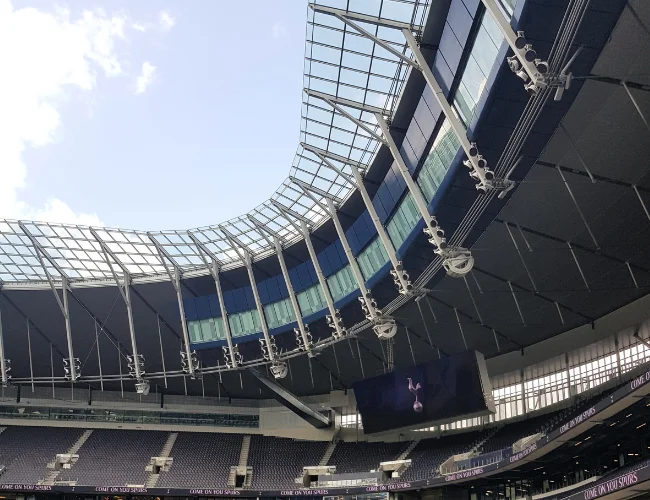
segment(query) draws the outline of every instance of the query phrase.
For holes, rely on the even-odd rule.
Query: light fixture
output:
[[[533,49],[531,44],[526,44],[522,49],[524,53],[524,58],[529,62],[534,62],[537,58],[537,54],[535,50]]]
[[[282,379],[286,377],[288,373],[288,367],[286,363],[281,361],[276,361],[271,365],[270,370],[275,379]]]
[[[518,31],[516,35],[515,43],[515,47],[518,49],[522,49],[526,46],[526,41],[525,36],[523,31]]]
[[[532,81],[530,82],[524,86],[525,89],[531,97],[537,96],[541,90],[539,86],[538,86],[533,82]]]
[[[548,73],[549,69],[549,65],[547,61],[544,61],[538,58],[534,60],[534,63],[536,67],[540,74],[544,74]]]

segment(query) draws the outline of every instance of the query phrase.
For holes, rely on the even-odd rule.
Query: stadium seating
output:
[[[83,429],[42,427],[8,427],[0,435],[0,465],[5,466],[6,470],[2,476],[2,483],[36,483],[45,477],[48,471],[46,467],[47,463],[54,461],[57,453],[65,453],[83,433]]]
[[[0,469],[3,483],[36,483],[45,478],[54,470],[46,465],[53,462],[57,453],[66,453],[77,442],[79,460],[56,476],[56,481],[74,481],[83,486],[111,486],[144,485],[152,478],[157,487],[178,488],[227,488],[232,465],[239,465],[244,438],[243,434],[201,433],[95,429],[85,442],[80,439],[85,429],[67,428],[8,426],[0,434]],[[614,387],[603,393],[574,403],[571,407],[549,414],[509,423],[498,429],[493,427],[480,431],[462,432],[414,442],[338,442],[326,465],[336,465],[336,472],[344,474],[376,470],[381,462],[395,460],[411,446],[407,457],[413,462],[395,481],[415,481],[437,475],[439,466],[451,456],[475,449],[485,455],[509,448],[522,437],[550,431],[579,414],[615,389]],[[251,489],[273,489],[296,488],[296,479],[302,475],[303,467],[319,465],[330,443],[323,441],[305,441],[256,435],[251,435],[246,465],[253,467]],[[172,466],[155,477],[146,469],[152,457],[161,455],[163,448],[172,461]]]
[[[251,441],[251,449],[248,464],[253,467],[253,474],[252,487],[260,489],[272,489],[293,488],[297,487],[294,479],[302,475],[303,467],[318,465],[329,443],[323,442],[301,441],[283,438],[267,437],[254,434]]]
[[[157,431],[107,430],[94,430],[92,434],[79,450],[79,459],[70,470],[65,471],[58,476],[57,481],[77,481],[78,485],[109,486],[144,485],[149,474],[144,468],[150,463],[151,457],[158,455],[164,445],[169,433]]]
[[[161,473],[156,486],[161,487],[194,488],[213,488],[226,486],[231,466],[237,466],[243,437],[239,434],[201,433],[179,433],[170,454],[173,459],[172,465],[169,471]]]
[[[336,473],[367,472],[371,470],[376,470],[381,462],[386,461],[394,460],[407,448],[410,442],[405,442],[390,443],[378,442],[339,442],[328,462],[328,465],[336,465]]]
[[[441,463],[451,456],[457,454],[469,451],[473,443],[475,443],[481,434],[478,432],[471,432],[442,437],[438,439],[435,438],[425,439],[419,442],[406,458],[412,461],[410,466],[403,474],[399,481],[412,481],[425,479],[435,474]]]

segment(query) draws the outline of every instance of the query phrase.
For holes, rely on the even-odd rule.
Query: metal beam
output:
[[[75,382],[78,378],[75,362],[71,331],[71,326],[68,299],[68,277],[61,267],[49,255],[42,246],[21,221],[17,223],[23,232],[31,241],[38,259],[45,273],[51,288],[64,318],[68,350],[68,358],[71,382]],[[62,298],[58,294],[54,281],[45,264],[43,258],[47,259],[50,264],[54,267],[61,276]]]
[[[309,3],[309,7],[316,12],[332,15],[337,17],[344,16],[351,19],[366,23],[389,28],[400,29],[405,28],[420,29],[421,25],[413,25],[398,21],[387,19],[378,18],[378,17],[365,14],[338,9],[322,5]]]
[[[559,173],[564,184],[577,210],[579,215],[587,230],[596,248],[599,249],[600,247],[597,240],[588,223],[584,214],[581,209],[569,184],[564,175],[563,171],[559,168],[557,168],[558,173]]]
[[[334,302],[325,277],[319,262],[318,257],[313,246],[310,233],[306,223],[301,220],[300,223],[300,228],[302,233],[312,262],[330,314],[329,317],[331,318],[328,322],[331,328],[334,330],[335,336],[339,338],[344,336],[346,332],[340,320],[340,312],[335,309]]]
[[[276,252],[283,276],[288,292],[298,327],[296,333],[302,340],[302,346],[299,341],[299,346],[307,352],[310,358],[313,354],[311,348],[312,341],[308,326],[304,323],[297,299],[284,258],[282,245],[279,237],[275,236],[274,243]]]
[[[314,153],[318,152],[330,159],[365,171],[368,166],[360,162],[352,160],[340,155],[327,151],[315,147],[303,142],[299,143],[304,149]],[[383,144],[383,138],[382,141]]]
[[[233,368],[242,364],[242,357],[232,340],[232,335],[229,323],[229,317],[226,308],[222,289],[220,281],[219,268],[219,264],[215,255],[192,233],[187,233],[197,247],[199,255],[209,271],[215,283],[219,303],[221,312],[222,321],[224,328],[228,348],[228,352],[230,359],[226,359],[226,364]],[[206,256],[211,259],[211,263],[208,263]]]
[[[360,193],[370,217],[392,265],[393,269],[391,273],[399,292],[404,295],[408,295],[412,293],[414,288],[410,280],[408,275],[404,270],[402,262],[397,257],[395,248],[377,212],[366,188],[360,172],[354,165],[351,169],[353,177],[352,178],[329,161],[324,154],[326,152],[317,148],[311,148],[310,151],[318,156],[326,166],[350,182]]]
[[[385,139],[368,125],[352,115],[343,109],[337,104],[338,98],[321,93],[318,94],[320,95],[314,96],[319,98],[325,102],[341,115],[345,117],[367,133],[370,136],[381,143],[386,144]],[[382,115],[386,113],[382,110],[373,113]]]
[[[133,368],[136,381],[142,382],[143,376],[140,365],[134,323],[130,290],[131,282],[131,276],[126,266],[121,263],[117,257],[103,240],[99,236],[93,228],[89,228],[91,233],[100,246],[106,262],[110,269],[119,291],[126,306],[133,360]],[[109,255],[121,269],[123,273],[123,283],[121,283],[109,258]]]
[[[624,80],[621,84],[625,90],[628,96],[631,101],[644,124],[650,133],[650,124],[643,111],[639,105],[637,101],[631,92],[630,89]]]
[[[378,319],[378,315],[376,309],[373,305],[371,296],[368,290],[356,259],[353,254],[348,242],[347,237],[338,217],[334,203],[331,198],[326,198],[326,205],[317,200],[311,191],[313,191],[318,194],[317,190],[305,183],[296,179],[292,179],[303,191],[309,198],[326,211],[333,221],[336,231],[351,269],[354,278],[361,293],[361,299],[367,311],[366,316],[370,321],[374,321]]]
[[[220,228],[230,243],[232,248],[238,255],[246,267],[256,306],[263,334],[263,344],[261,344],[263,355],[266,350],[264,357],[273,363],[277,363],[276,347],[270,336],[264,312],[253,271],[252,264],[252,259],[250,251],[240,242],[225,228]],[[242,248],[241,252],[238,246]]]
[[[509,180],[503,180],[499,183],[495,182],[493,173],[487,167],[487,163],[480,154],[476,145],[470,142],[467,136],[467,130],[458,117],[457,113],[453,109],[420,49],[416,40],[410,30],[404,29],[402,31],[417,63],[412,63],[423,75],[453,132],[468,158],[464,165],[471,167],[472,171],[471,177],[478,181],[477,188],[484,191],[495,188],[501,189],[505,192],[509,191],[514,185]]]
[[[276,382],[265,376],[256,368],[251,368],[249,371],[261,385],[270,390],[274,399],[316,428],[323,429],[331,427],[332,423],[330,419],[318,412],[313,410],[303,403],[298,398]]]
[[[160,243],[155,239],[151,233],[146,233],[152,242],[157,250],[161,262],[165,269],[176,292],[179,311],[180,315],[184,345],[187,358],[187,370],[191,377],[195,378],[195,371],[192,359],[192,354],[190,340],[186,320],[183,301],[181,285],[181,271],[178,265]],[[173,274],[169,269],[165,261],[166,258],[173,267]]]
[[[518,46],[518,36],[512,28],[508,19],[506,19],[500,7],[495,0],[481,0],[486,9],[494,20],[509,46],[510,46],[520,63],[533,82],[540,88],[546,86],[546,82],[543,76],[539,72],[536,66],[533,62],[527,60],[522,53],[522,51]]]
[[[372,113],[385,113],[384,109],[379,107],[361,103],[340,97],[333,96],[329,94],[313,90],[314,89],[305,88],[303,90],[308,96],[318,98],[322,100],[330,100],[344,106]]]
[[[252,260],[251,256],[248,252],[244,252],[244,263],[246,267],[253,294],[256,307],[260,321],[267,352],[265,357],[271,362],[275,362],[277,357],[276,354],[276,347],[274,342],[272,342],[269,331],[259,293],[253,271],[252,264]]]
[[[1,378],[3,387],[6,387],[8,384],[6,360],[5,356],[4,347],[3,327],[2,322],[2,308],[0,308],[0,362]]]
[[[382,116],[376,114],[376,118],[386,140],[387,144],[411,195],[426,225],[426,231],[435,249],[435,253],[444,258],[448,254],[447,249],[446,241],[443,237],[444,233],[439,226],[436,219],[429,213],[427,204],[421,190],[412,177],[404,160],[391,134],[387,123]]]

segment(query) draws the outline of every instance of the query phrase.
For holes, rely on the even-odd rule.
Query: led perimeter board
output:
[[[362,419],[364,433],[368,434],[406,428],[416,428],[495,412],[492,390],[483,355],[475,350],[458,354],[360,381],[353,385],[357,407]]]

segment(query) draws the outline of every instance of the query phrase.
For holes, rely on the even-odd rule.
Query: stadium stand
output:
[[[93,433],[79,450],[79,460],[73,466],[58,477],[57,481],[76,481],[78,485],[109,486],[144,485],[149,474],[145,469],[150,462],[151,458],[158,455],[165,443],[169,433],[156,431],[107,430],[94,430]],[[58,432],[62,429],[52,429]]]
[[[406,458],[412,460],[411,464],[399,480],[402,481],[412,481],[425,479],[433,475],[443,461],[453,455],[469,451],[472,445],[482,434],[478,432],[466,433],[446,436],[439,438],[433,438],[421,440]]]
[[[405,442],[390,443],[378,442],[339,442],[336,447],[327,465],[335,465],[337,473],[367,472],[371,470],[376,470],[381,462],[393,460],[403,452],[409,445],[410,441]]]
[[[253,468],[252,488],[271,489],[292,488],[296,486],[294,479],[302,475],[303,467],[318,465],[329,443],[321,442],[301,441],[283,438],[268,437],[257,435],[252,436],[249,463]]]
[[[194,488],[207,488],[226,485],[231,466],[237,465],[241,448],[243,436],[238,434],[206,433],[179,433],[170,454],[173,459],[173,463],[169,471],[161,473],[156,486],[163,487]]]
[[[6,483],[17,482],[34,484],[45,477],[48,471],[46,465],[54,460],[57,453],[65,453],[83,433],[83,429],[40,427],[7,427],[0,435],[0,465],[6,466],[6,470],[2,476],[2,482]]]

